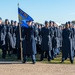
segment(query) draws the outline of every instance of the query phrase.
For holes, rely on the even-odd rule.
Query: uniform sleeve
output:
[[[21,29],[22,38],[24,38],[26,34],[26,30],[23,26]]]
[[[51,32],[50,35],[53,39],[54,36],[54,32],[52,28],[51,27],[50,32]]]

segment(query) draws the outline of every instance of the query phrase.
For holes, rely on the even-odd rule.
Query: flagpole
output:
[[[21,31],[21,27],[19,23],[19,27],[20,39],[20,46],[21,56],[21,60],[23,63],[23,53],[22,46],[22,42]],[[19,2],[18,4],[18,9],[19,7]],[[18,19],[19,21],[19,17],[18,15]],[[20,24],[20,21],[19,22]]]

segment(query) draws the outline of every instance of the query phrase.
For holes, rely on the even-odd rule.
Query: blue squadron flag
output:
[[[22,10],[23,9],[18,8],[18,13],[19,21],[25,20],[29,20],[34,21],[34,19]]]
[[[26,23],[26,21],[30,21],[28,20],[33,21],[35,20],[21,9],[18,7],[18,15],[19,21],[21,25],[21,26],[28,27]]]
[[[26,20],[22,20],[20,23],[20,25],[25,27],[28,28],[28,24],[27,26]]]
[[[29,20],[33,21],[35,20],[21,9],[19,7],[18,10],[19,20]]]

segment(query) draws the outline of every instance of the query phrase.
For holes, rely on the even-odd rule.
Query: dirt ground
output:
[[[5,63],[0,63],[0,75],[75,75],[75,65],[69,64],[47,64],[39,62],[38,62],[35,64],[31,64],[31,62],[25,63],[27,64],[22,64],[21,62],[19,63],[15,62],[17,63],[13,62],[8,62],[10,63],[6,62],[8,63],[3,62]]]

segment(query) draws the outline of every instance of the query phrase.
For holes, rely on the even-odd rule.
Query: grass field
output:
[[[50,61],[49,63],[45,57],[43,61],[40,62],[42,63],[46,64],[44,63],[49,64],[71,64],[68,58],[66,61],[65,59],[64,63],[60,63],[61,61],[62,54],[61,54],[56,57],[58,58],[54,58],[56,59]],[[6,58],[4,59],[3,60],[1,54],[2,56],[2,50],[0,50],[0,61],[19,61],[21,60],[17,60],[17,55],[14,55],[14,54],[10,56],[6,55]],[[36,61],[39,62],[41,61],[39,61],[40,59],[40,54],[37,54],[36,57]],[[28,58],[27,61],[30,62],[31,60],[31,58]],[[74,63],[75,65],[75,60]]]

